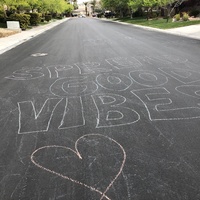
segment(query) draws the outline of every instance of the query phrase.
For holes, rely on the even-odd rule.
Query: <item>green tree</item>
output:
[[[133,13],[137,11],[142,5],[142,4],[141,0],[129,0],[128,5],[130,7],[131,11],[131,19],[133,14]]]
[[[174,11],[175,7],[179,7],[185,0],[162,0],[163,2],[162,6],[164,10],[165,9],[167,13],[167,23],[169,19],[170,18],[173,11]]]
[[[77,0],[72,0],[74,9],[78,9],[78,7]]]
[[[145,10],[147,13],[146,17],[147,15],[147,20],[149,20],[149,13],[153,11],[152,10],[154,7],[158,6],[158,1],[162,1],[160,0],[142,0],[142,4],[141,5]]]
[[[116,10],[118,14],[119,12],[120,17],[124,17],[124,15],[126,15],[128,13],[129,9],[128,4],[129,0],[117,0],[117,5]]]
[[[6,17],[5,6],[3,5],[6,5],[9,10],[14,13],[16,12],[19,13],[23,11],[28,11],[32,10],[32,11],[36,10],[43,13],[58,13],[58,14],[62,13],[66,11],[70,11],[74,8],[73,7],[68,1],[64,0],[0,0],[0,8],[2,9]]]
[[[96,0],[91,1],[90,3],[92,6],[92,13],[94,13],[96,4],[97,3]]]
[[[40,6],[40,0],[27,0],[27,2],[29,5],[31,11],[37,10]]]
[[[169,18],[171,14],[174,9],[174,7],[180,6],[182,2],[186,0],[129,0],[128,4],[129,6],[132,10],[134,13],[139,7],[143,7],[143,8],[147,13],[147,20],[149,19],[149,15],[153,8],[158,10],[158,8],[162,8],[167,11],[166,12],[168,17]]]
[[[124,12],[125,14],[129,9],[129,8],[128,4],[129,0],[102,0],[102,4],[103,8],[104,8],[111,11],[116,13],[120,15],[120,17],[123,17],[124,16]]]
[[[66,1],[64,0],[40,0],[38,4],[39,7],[41,12],[46,13],[56,13],[60,14],[66,11],[67,10],[72,10],[73,8],[73,6]]]
[[[7,16],[6,13],[6,9],[7,7],[4,0],[0,0],[0,12],[3,13],[4,18],[8,17]]]

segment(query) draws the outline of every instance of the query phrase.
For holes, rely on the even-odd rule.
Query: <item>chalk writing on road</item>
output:
[[[100,194],[100,200],[104,199],[111,200],[106,194],[112,186],[122,172],[126,159],[126,153],[122,145],[113,139],[109,137],[98,134],[86,134],[76,140],[75,144],[75,148],[74,150],[68,147],[64,146],[52,145],[48,146],[44,146],[37,149],[32,153],[31,158],[32,163],[42,170],[43,170],[60,177],[67,180],[91,190],[93,192]],[[105,177],[103,182],[106,182],[106,184],[102,190],[96,187],[94,182],[94,186],[87,182],[87,180],[82,181],[75,178],[70,172],[77,166],[72,165],[73,169],[69,167],[73,161],[73,157],[78,159],[80,163],[77,167],[81,169],[81,165],[83,165],[85,170],[86,166],[91,169],[93,167],[97,170],[92,170],[98,174],[98,170],[94,167],[97,165],[99,169],[103,169],[110,173]],[[93,155],[91,150],[99,147],[99,143],[103,143],[108,148],[104,149],[105,155],[96,155],[96,160],[92,164],[88,160],[89,155]],[[62,159],[62,166],[66,166],[65,170],[69,169],[70,171],[60,172],[58,161],[55,157],[56,153],[52,153],[52,151],[58,152],[61,151],[65,153],[65,158],[69,154],[70,160],[66,159]],[[56,167],[48,166],[48,164],[43,162],[44,158],[40,160],[40,156],[46,156],[48,161],[49,159],[57,164],[58,164]],[[120,156],[120,160],[115,161],[115,159],[112,159],[113,153],[113,148],[118,152],[118,159]],[[83,145],[85,146],[84,151],[81,152],[79,149]],[[90,150],[88,155],[84,154],[87,148]],[[109,164],[104,162],[109,158],[110,161]],[[102,182],[100,179],[98,182]],[[79,146],[80,142],[81,144],[79,148]],[[51,157],[47,157],[48,155]],[[111,166],[108,165],[111,164]]]
[[[122,96],[114,94],[100,94],[98,95],[93,95],[92,97],[94,101],[94,103],[97,109],[98,114],[96,128],[118,126],[131,124],[135,123],[140,120],[140,116],[134,109],[128,108],[123,106],[124,102],[126,102],[126,98]]]
[[[173,56],[163,55],[163,57],[136,56],[128,58],[126,57],[120,57],[108,58],[101,62],[87,62],[70,64],[70,63],[31,68],[27,67],[17,70],[5,78],[17,84],[23,85],[24,90],[28,91],[21,101],[22,92],[18,90],[13,91],[9,91],[10,100],[0,99],[5,108],[1,109],[1,117],[0,121],[16,110],[18,111],[18,134],[55,133],[52,131],[67,133],[69,130],[74,133],[79,129],[83,130],[87,128],[88,124],[94,129],[100,132],[105,129],[116,130],[112,128],[123,126],[135,126],[145,118],[153,123],[161,121],[184,120],[196,120],[200,119],[200,85],[198,84],[200,80],[200,73],[193,68],[190,61]],[[122,145],[110,137],[99,134],[85,134],[75,141],[74,148],[71,148],[67,145],[58,145],[54,143],[49,145],[40,144],[35,150],[31,150],[31,160],[33,164],[41,170],[85,188],[87,190],[98,196],[100,200],[106,199],[111,200],[108,194],[109,191],[122,173],[126,159],[126,153]],[[12,102],[12,98],[17,99],[16,105]],[[91,177],[91,171],[94,178],[88,179],[84,177]],[[97,156],[95,152],[101,152]],[[106,175],[102,175],[102,169]],[[80,170],[83,174],[77,174]],[[102,143],[104,147],[102,150]]]
[[[129,125],[137,123],[141,120],[141,115],[137,109],[138,105],[143,106],[150,121],[173,120],[181,120],[196,119],[200,118],[199,96],[200,86],[193,84],[200,81],[200,73],[187,66],[191,63],[186,59],[184,61],[176,57],[164,55],[160,58],[156,57],[141,56],[128,58],[119,57],[106,59],[103,64],[99,62],[93,62],[77,63],[70,65],[57,65],[33,68],[29,69],[26,67],[16,71],[11,75],[5,78],[17,81],[33,81],[36,79],[52,80],[48,92],[49,97],[40,102],[39,108],[37,102],[29,100],[18,102],[19,119],[18,132],[20,134],[39,132],[48,132],[53,117],[56,110],[62,106],[62,117],[58,125],[57,129],[67,129],[85,126],[87,122],[85,114],[87,107],[85,106],[86,102],[85,97],[93,103],[94,109],[96,113],[96,122],[93,118],[94,127],[101,128]],[[171,86],[169,80],[175,79],[176,85]],[[171,65],[181,64],[181,68],[171,67]],[[195,99],[192,101],[188,100],[191,98]],[[72,118],[78,120],[69,120]]]
[[[6,77],[4,78],[15,80],[28,80],[37,79],[42,77],[45,75],[41,72],[42,68],[41,67],[37,67],[35,68],[29,69],[26,67],[25,67],[20,70],[14,71],[12,75]]]
[[[151,121],[162,120],[178,120],[189,119],[200,118],[200,107],[197,105],[193,107],[185,107],[177,106],[178,101],[174,97],[166,88],[163,87],[159,88],[151,88],[139,90],[135,90],[131,92],[143,102],[143,103],[148,113],[148,116]]]

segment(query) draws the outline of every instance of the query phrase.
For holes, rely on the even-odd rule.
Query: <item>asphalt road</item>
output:
[[[199,67],[200,55],[200,41],[146,30],[134,27],[96,19],[82,18],[74,18],[48,31],[5,53],[0,56],[0,157],[0,200],[196,200],[200,199],[200,71]]]

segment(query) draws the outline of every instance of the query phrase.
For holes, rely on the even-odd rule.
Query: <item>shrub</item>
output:
[[[134,11],[133,17],[143,17],[144,15],[143,10],[140,8],[139,7],[135,13]]]
[[[183,13],[182,20],[184,21],[188,21],[189,17],[188,13]]]
[[[5,19],[4,18],[0,16],[0,23],[5,23]]]
[[[55,18],[58,19],[63,19],[63,16],[61,15],[59,15]]]
[[[57,17],[57,13],[51,13],[52,18],[56,19]]]
[[[180,19],[180,14],[176,14],[174,17],[176,21],[179,21]]]
[[[45,20],[49,22],[52,18],[52,15],[45,15]]]
[[[200,11],[198,10],[193,10],[191,11],[190,11],[189,15],[192,16],[194,16],[196,18],[200,13]]]
[[[157,18],[158,16],[159,15],[155,12],[152,12],[150,15],[151,18]]]
[[[18,21],[19,21],[20,25],[20,27],[22,30],[26,30],[28,26],[30,23],[30,15],[24,14],[12,14],[9,16],[9,20]]]
[[[0,23],[5,23],[5,17],[3,13],[4,12],[0,10]]]
[[[7,28],[7,24],[5,22],[4,20],[4,22],[0,22],[0,28]]]
[[[99,13],[97,15],[98,18],[102,18],[103,16],[103,12]]]
[[[39,13],[28,13],[30,16],[30,25],[38,25],[41,21],[41,14]]]

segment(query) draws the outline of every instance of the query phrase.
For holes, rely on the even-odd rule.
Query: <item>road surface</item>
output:
[[[38,36],[0,56],[0,128],[0,153],[1,157],[0,166],[0,199],[5,200],[195,200],[200,199],[200,72],[199,66],[200,50],[200,41],[146,30],[102,20],[86,18],[74,18]]]

